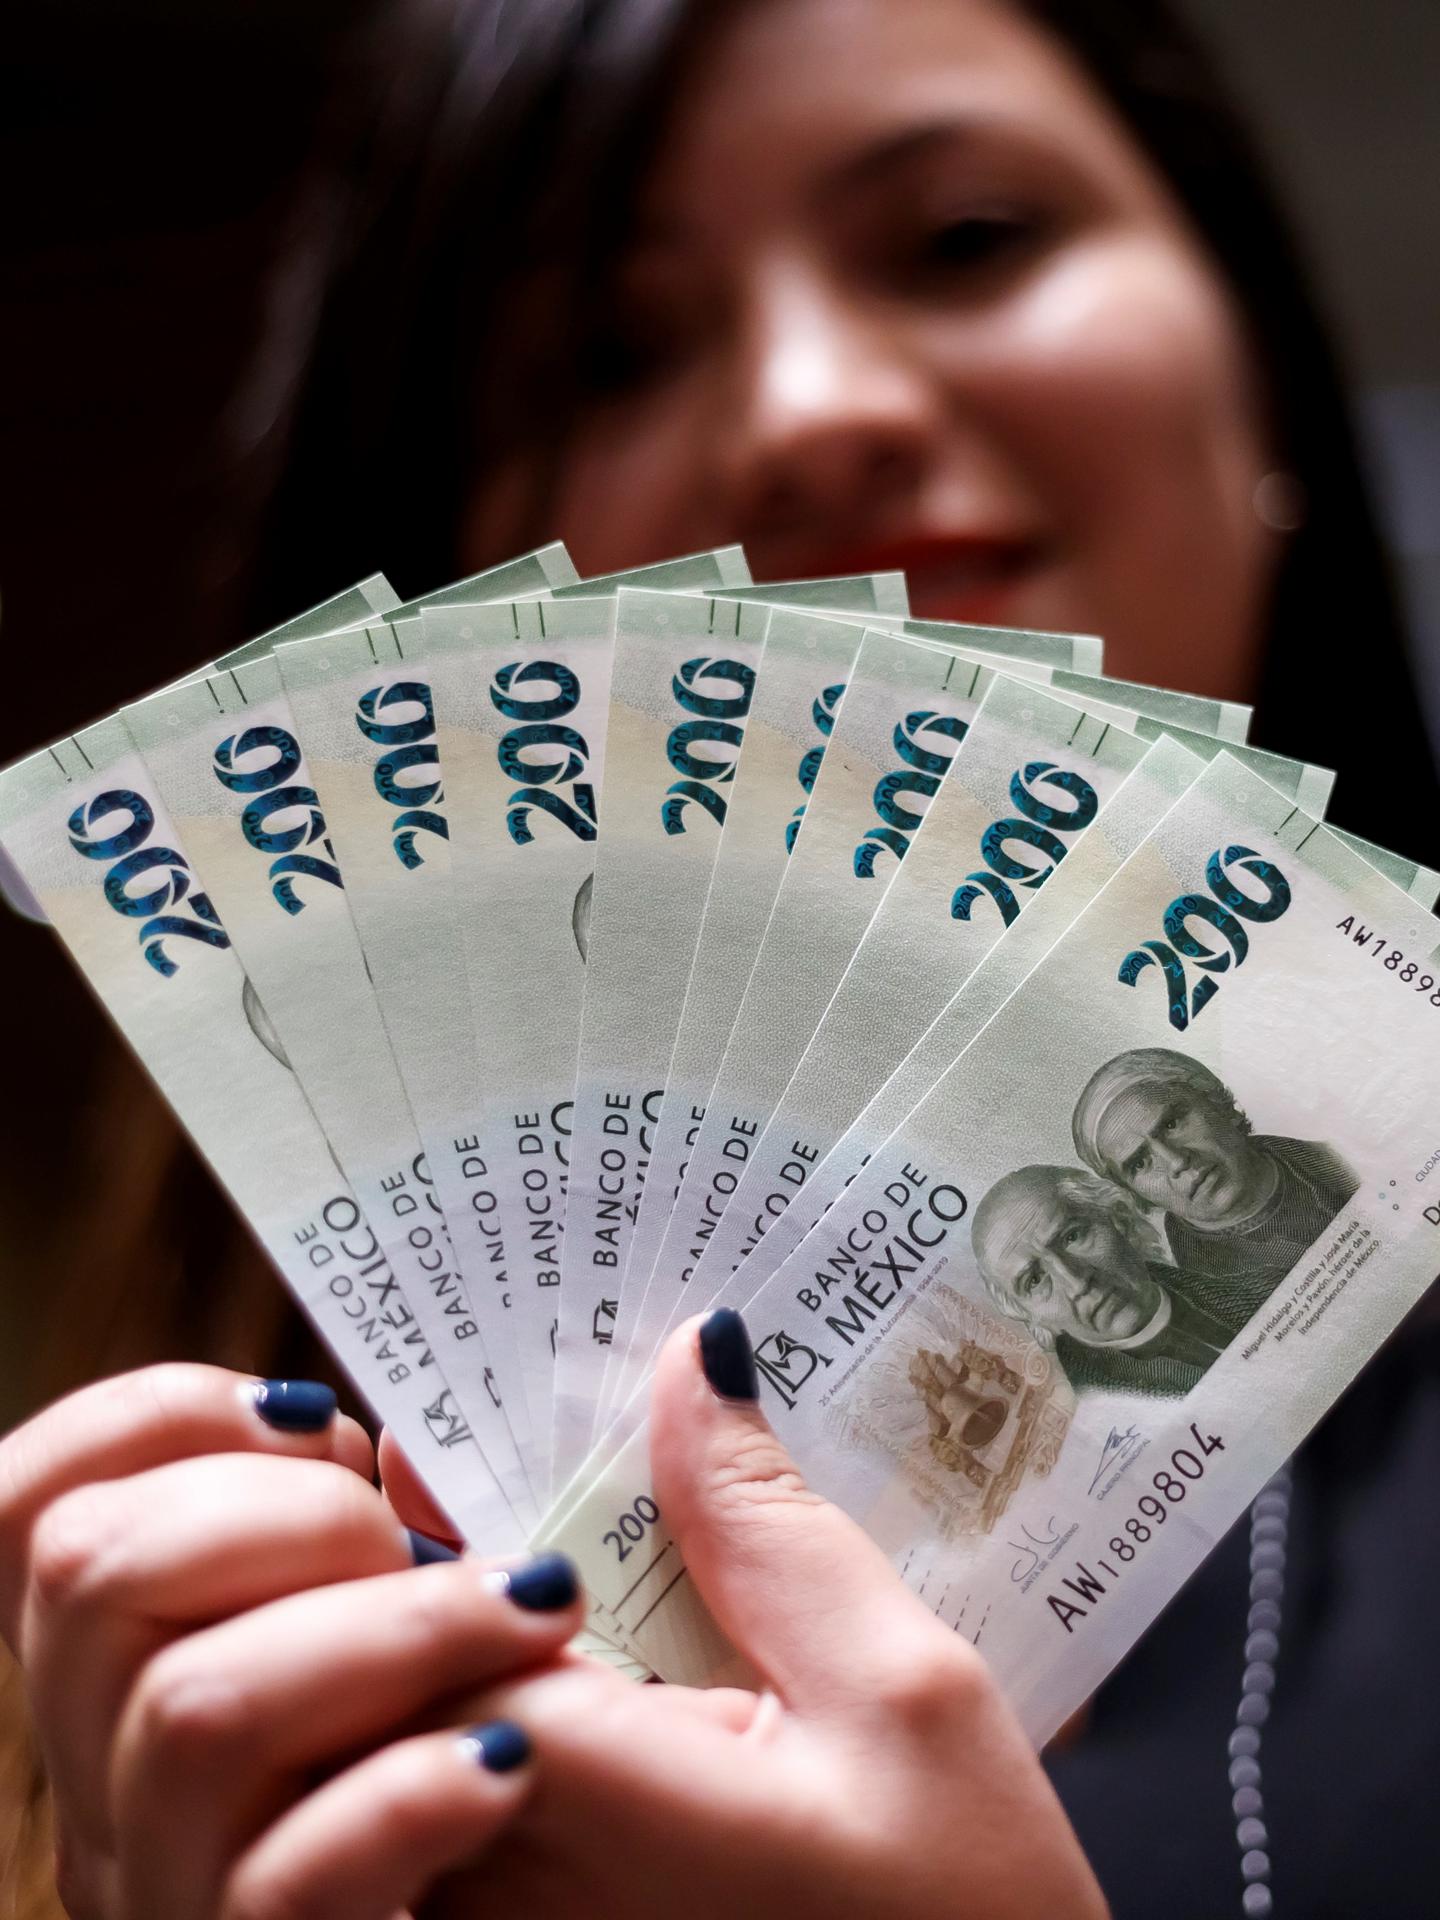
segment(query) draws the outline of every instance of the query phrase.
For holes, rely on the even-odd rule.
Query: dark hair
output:
[[[289,303],[293,410],[276,416],[280,471],[256,584],[255,625],[263,625],[381,563],[411,593],[457,573],[460,514],[475,465],[523,442],[558,445],[584,396],[585,329],[684,64],[739,0],[407,0],[383,9],[376,46],[391,82],[377,110],[352,118],[311,202],[317,213],[299,257],[317,294]],[[1183,206],[1236,299],[1261,376],[1277,455],[1302,484],[1305,514],[1277,574],[1254,736],[1256,744],[1340,769],[1336,819],[1414,854],[1435,796],[1434,760],[1418,708],[1400,615],[1369,499],[1338,366],[1305,274],[1246,132],[1205,52],[1162,0],[1017,0],[1023,10],[1069,48]],[[1342,669],[1363,675],[1365,706],[1337,694]],[[536,497],[535,538],[551,537]]]

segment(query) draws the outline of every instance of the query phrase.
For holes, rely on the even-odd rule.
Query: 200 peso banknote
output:
[[[746,1308],[768,1411],[812,1482],[858,1517],[942,1619],[980,1644],[1037,1741],[1082,1702],[1434,1277],[1440,1261],[1440,1207],[1429,1192],[1440,1124],[1440,925],[1315,821],[1226,754],[1209,765]],[[721,1677],[735,1667],[679,1565],[652,1496],[642,1428],[585,1500],[544,1536],[569,1547],[662,1673],[688,1680]]]
[[[666,1092],[620,1294],[615,1327],[593,1431],[603,1433],[611,1410],[627,1398],[660,1332],[658,1303],[650,1299],[651,1280],[694,1145],[789,857],[793,853],[862,634],[859,628],[878,619],[828,611],[832,624],[798,627],[793,612],[772,616],[702,918],[666,1081]],[[886,622],[896,634],[941,636],[957,657],[1048,683],[1057,666],[1098,658],[1099,644],[1082,637],[911,621]]]
[[[523,1530],[478,1447],[443,1371],[291,1067],[269,1037],[265,1017],[212,902],[200,886],[155,785],[119,717],[113,717],[0,773],[0,836],[76,963],[242,1211],[286,1281],[363,1396],[392,1430],[464,1535],[504,1552],[523,1544]]]
[[[500,1471],[522,1507],[535,1498],[520,1452],[525,1405],[509,1315],[508,1276],[489,1160],[474,1118],[475,1040],[461,940],[449,891],[448,823],[438,766],[433,699],[415,657],[424,636],[419,611],[279,645],[274,650],[298,743],[344,883],[345,898],[424,1153],[412,1167],[412,1189],[434,1192],[461,1280],[446,1303],[468,1327],[463,1362],[467,1405],[489,1404],[486,1432]],[[574,578],[564,551],[547,548],[490,571],[484,578],[497,596],[546,591],[548,581]]]

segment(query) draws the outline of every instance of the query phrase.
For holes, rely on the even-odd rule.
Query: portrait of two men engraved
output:
[[[1092,1075],[1073,1108],[1072,1135],[1080,1166],[1027,1165],[1007,1174],[988,1189],[973,1215],[972,1244],[979,1271],[994,1305],[1056,1359],[1076,1395],[1095,1390],[1177,1398],[1189,1392],[1358,1190],[1358,1176],[1328,1144],[1256,1132],[1231,1088],[1200,1061],[1168,1048],[1141,1048],[1113,1056]]]
[[[874,1446],[895,1461],[945,1537],[990,1533],[1027,1478],[1050,1476],[1084,1396],[1100,1393],[1174,1402],[1188,1395],[1358,1192],[1358,1176],[1331,1144],[1257,1131],[1230,1086],[1205,1064],[1178,1051],[1147,1046],[1108,1058],[1083,1085],[1070,1119],[1077,1164],[1025,1164],[993,1181],[971,1214],[971,1243],[987,1306],[939,1278],[913,1296],[905,1338],[879,1350],[829,1408],[828,1421],[853,1443]],[[1108,1442],[1099,1464],[1113,1466]]]

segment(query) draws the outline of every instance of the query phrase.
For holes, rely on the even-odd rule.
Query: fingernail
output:
[[[759,1397],[759,1383],[750,1339],[742,1316],[731,1308],[718,1308],[710,1314],[699,1329],[699,1346],[703,1373],[712,1390],[723,1399],[742,1402],[757,1402]]]
[[[461,1737],[461,1747],[473,1761],[491,1772],[506,1773],[519,1768],[532,1756],[531,1742],[521,1727],[511,1721],[499,1720],[470,1729]]]
[[[329,1425],[337,1410],[337,1395],[331,1387],[317,1382],[270,1379],[260,1383],[253,1391],[253,1404],[260,1418],[276,1430],[309,1433],[321,1431]]]
[[[416,1566],[453,1562],[461,1557],[460,1551],[417,1531],[406,1529],[412,1560]]]
[[[488,1582],[494,1590],[525,1610],[544,1612],[568,1608],[577,1598],[581,1589],[574,1564],[562,1553],[547,1553],[516,1568],[495,1572],[488,1576]]]

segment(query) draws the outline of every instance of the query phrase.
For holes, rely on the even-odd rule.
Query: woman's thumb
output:
[[[656,1499],[698,1591],[724,1633],[789,1705],[801,1708],[843,1710],[860,1698],[869,1699],[937,1633],[934,1620],[901,1583],[881,1550],[839,1509],[810,1489],[762,1410],[756,1366],[744,1321],[736,1311],[723,1307],[676,1330],[658,1359],[649,1417]]]

